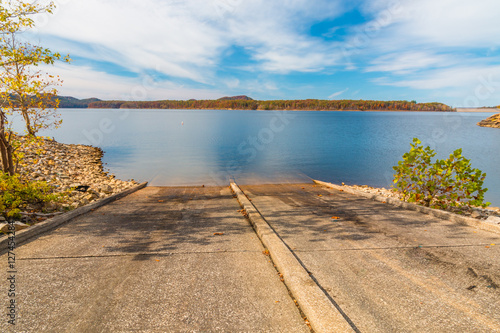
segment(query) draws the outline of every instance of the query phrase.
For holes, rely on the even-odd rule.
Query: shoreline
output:
[[[62,107],[58,110],[96,111],[107,110],[118,110],[129,111],[133,110],[140,111],[213,111],[256,111],[260,112],[271,111],[281,111],[304,112],[394,112],[417,113],[494,113],[492,114],[500,112],[500,109],[494,108],[457,108],[454,110],[437,111],[429,110],[392,110],[388,109],[380,110],[350,110],[346,109],[342,110],[326,110],[304,109],[274,109],[270,110],[260,109],[244,109],[222,108],[181,108],[177,109],[171,108],[68,108]]]
[[[24,146],[22,150],[25,154],[24,165],[19,167],[19,173],[24,175],[28,179],[34,181],[45,181],[54,187],[54,193],[69,193],[61,202],[45,204],[43,208],[38,210],[34,207],[25,207],[22,218],[15,221],[29,225],[35,224],[57,215],[76,209],[117,194],[138,185],[138,181],[132,180],[127,181],[116,179],[114,175],[104,171],[102,159],[103,151],[99,148],[91,146],[60,143],[52,139],[43,139],[42,152],[36,153],[38,147]],[[401,195],[390,189],[373,187],[366,185],[346,185],[342,183],[342,187],[361,192],[401,200]],[[474,208],[470,211],[462,211],[461,215],[475,218],[479,220],[484,220],[491,216],[500,217],[500,208],[491,207],[489,208]],[[0,223],[6,223],[5,219],[0,214]]]
[[[35,207],[29,205],[23,208],[22,217],[14,220],[29,226],[43,221],[54,216],[73,210],[112,196],[140,184],[134,180],[125,181],[115,178],[115,176],[104,171],[102,160],[103,152],[100,148],[91,146],[60,143],[52,139],[42,139],[42,146],[25,145],[23,137],[19,137],[23,144],[20,150],[24,155],[23,165],[19,166],[18,173],[31,181],[44,181],[55,188],[52,193],[57,194],[68,193],[60,202],[45,203],[43,208]],[[0,214],[0,223],[6,223],[5,219]]]
[[[500,113],[499,113],[491,116],[486,119],[483,120],[477,124],[478,126],[490,128],[500,128]]]
[[[496,113],[500,112],[500,109],[498,108],[456,108],[456,112],[460,113],[461,112],[480,113]]]
[[[294,109],[274,109],[270,110],[260,109],[243,109],[221,108],[186,108],[182,109],[166,108],[65,108],[63,107],[58,110],[90,110],[94,111],[105,110],[124,110],[128,111],[132,110],[143,111],[180,111],[178,110],[185,111],[183,110],[190,111],[246,111],[267,112],[282,111],[305,112],[399,112],[416,113],[420,112],[431,113],[455,113],[458,111],[452,110],[442,111],[420,110],[353,110],[334,110]],[[485,112],[490,112],[488,111],[482,111]]]
[[[382,188],[377,188],[366,185],[347,185],[343,183],[340,185],[336,185],[343,187],[359,192],[363,192],[369,194],[382,196],[386,198],[391,198],[402,201],[402,195],[390,189]],[[483,208],[473,207],[471,212],[467,211],[460,211],[462,212],[461,216],[471,217],[480,220],[485,220],[492,216],[500,218],[500,207],[491,207]],[[456,213],[456,210],[448,209],[449,210],[444,210],[452,213]]]

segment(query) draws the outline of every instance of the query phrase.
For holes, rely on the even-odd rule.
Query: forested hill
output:
[[[253,100],[253,99],[245,95],[238,95],[240,96],[224,97],[218,99],[219,101],[224,100]]]
[[[59,100],[59,107],[62,108],[88,108],[90,103],[95,102],[102,101],[96,98],[81,99],[78,99],[73,97],[65,96],[56,96],[58,97],[54,97]]]
[[[440,103],[420,103],[405,101],[383,101],[361,100],[319,100],[315,99],[299,100],[271,100],[261,101],[249,99],[230,99],[226,98],[217,100],[190,100],[186,101],[182,100],[144,101],[97,101],[89,103],[88,108],[111,108],[134,109],[222,109],[245,110],[307,110],[330,111],[336,110],[355,111],[381,111],[385,110],[394,111],[454,111],[456,110],[447,105]]]
[[[73,97],[65,96],[52,96],[49,100],[48,105],[52,106],[55,105],[55,100],[59,100],[58,108],[88,108],[90,103],[102,101],[100,99],[94,98],[82,99],[78,99]],[[10,94],[10,101],[16,106],[19,100],[19,95]],[[30,98],[34,100],[34,101],[38,101],[37,97],[31,96]],[[8,100],[0,104],[0,106],[8,103]]]

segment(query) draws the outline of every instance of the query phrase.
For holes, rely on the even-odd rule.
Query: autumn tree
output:
[[[36,2],[31,3],[23,1],[0,1],[0,100],[1,104],[0,119],[0,146],[1,166],[3,171],[11,175],[16,172],[16,166],[14,152],[19,145],[9,123],[9,117],[16,113],[21,114],[24,120],[28,136],[34,137],[39,130],[53,126],[57,126],[60,122],[55,111],[59,103],[55,97],[57,93],[55,86],[61,83],[60,79],[40,71],[38,66],[42,64],[52,64],[61,58],[60,53],[52,53],[49,49],[34,45],[26,41],[19,40],[21,33],[34,27],[33,15],[43,13],[51,13],[55,6],[52,2],[47,5],[41,5]],[[64,61],[69,61],[69,57],[65,57]]]

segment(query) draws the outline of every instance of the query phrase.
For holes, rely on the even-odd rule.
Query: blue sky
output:
[[[208,99],[244,94],[256,99],[361,99],[439,101],[455,106],[500,105],[500,2],[496,0],[341,0],[119,0],[56,0],[57,9],[53,15],[42,15],[36,18],[37,28],[27,37],[55,51],[69,54],[74,60],[70,65],[59,63],[47,70],[60,75],[65,82],[59,90],[61,95],[70,95],[80,98],[96,97],[103,99],[144,100],[175,99]]]

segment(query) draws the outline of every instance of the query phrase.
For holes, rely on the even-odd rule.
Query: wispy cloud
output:
[[[391,54],[381,56],[370,62],[365,70],[367,72],[390,72],[396,74],[409,74],[424,69],[430,69],[438,67],[447,67],[451,65],[456,65],[457,61],[451,59],[449,55],[437,55],[430,52],[414,51],[409,52]]]
[[[206,82],[213,69],[220,65],[219,60],[223,50],[234,45],[244,46],[252,52],[252,56],[260,62],[263,70],[280,72],[321,70],[324,66],[332,65],[332,59],[325,54],[327,50],[323,44],[304,33],[296,23],[340,15],[340,1],[319,1],[316,7],[305,1],[288,1],[284,3],[272,3],[261,1],[199,1],[195,0],[166,2],[158,0],[131,1],[101,0],[86,0],[85,2],[69,1],[47,25],[39,29],[41,33],[62,38],[62,43],[69,41],[91,45],[93,49],[82,52],[85,56],[116,62],[136,71],[154,69],[170,76],[186,78],[201,82]]]
[[[490,86],[500,88],[500,66],[488,66],[484,67],[466,67],[439,69],[431,71],[428,71],[410,79],[402,79],[396,78],[378,82],[382,84],[419,89],[433,89],[454,88],[474,86],[481,82],[486,80],[491,82]]]
[[[69,65],[65,64],[59,64],[53,67],[42,66],[41,70],[46,70],[63,78],[64,82],[62,86],[58,88],[60,95],[71,96],[81,98],[97,97],[102,99],[115,100],[113,99],[130,100],[152,100],[175,99],[189,99],[195,97],[202,99],[214,99],[223,96],[223,92],[215,89],[197,89],[188,87],[167,81],[157,82],[148,76],[141,76],[137,78],[126,78],[121,76],[113,75],[100,71],[96,71],[90,67]]]
[[[371,96],[380,86],[402,88],[412,91],[427,91],[427,96],[449,96],[447,89],[467,92],[478,75],[487,72],[495,73],[500,63],[500,26],[497,21],[500,4],[497,0],[419,0],[316,0],[313,5],[309,0],[255,1],[233,0],[94,0],[76,1],[61,1],[58,12],[44,21],[35,38],[55,50],[70,53],[78,59],[69,69],[57,67],[67,75],[65,89],[83,97],[118,98],[140,83],[141,79],[155,72],[154,87],[148,94],[152,98],[201,98],[209,96],[219,97],[234,91],[253,92],[262,96],[272,97],[291,94],[302,86],[315,86],[317,95],[310,98],[328,96],[340,78],[352,77],[363,83],[362,92]],[[244,57],[226,63],[226,56],[233,49],[244,49]],[[324,23],[324,33],[311,34],[312,25]],[[345,21],[353,11],[357,13],[355,22]],[[341,96],[346,90],[333,93],[330,98]],[[108,71],[103,64],[111,64]]]
[[[327,98],[331,99],[337,97],[343,94],[349,90],[349,88],[346,88],[346,89],[336,92],[332,94]]]

